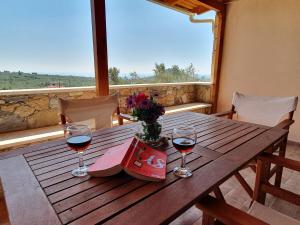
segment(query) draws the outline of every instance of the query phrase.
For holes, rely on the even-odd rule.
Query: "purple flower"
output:
[[[155,122],[159,116],[164,115],[165,111],[164,106],[156,102],[153,96],[149,98],[149,96],[148,96],[143,93],[138,93],[140,94],[134,94],[127,97],[126,101],[126,105],[128,109],[132,109],[132,115],[136,117],[139,121],[140,120],[148,122]]]
[[[145,99],[141,101],[140,106],[141,109],[149,109],[151,106],[151,102],[147,99]]]
[[[129,108],[134,108],[136,104],[136,99],[135,101],[136,97],[135,95],[132,95],[130,96],[126,99],[126,104],[127,108],[128,108],[131,109]]]

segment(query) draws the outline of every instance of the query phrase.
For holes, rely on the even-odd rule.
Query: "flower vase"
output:
[[[163,123],[163,119],[164,118],[160,117],[155,121],[153,122],[139,121],[138,136],[143,142],[150,144],[154,144],[160,141],[161,137]]]

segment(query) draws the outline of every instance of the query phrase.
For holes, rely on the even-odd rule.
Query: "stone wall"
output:
[[[92,98],[96,96],[95,87],[82,87],[80,88],[36,89],[32,90],[20,90],[0,91],[0,133],[21,130],[36,128],[59,124],[58,107],[58,98],[71,99],[79,99]],[[195,102],[211,103],[211,85],[204,83],[177,83],[175,84],[152,84],[130,85],[116,85],[110,87],[110,94],[117,93],[119,94],[120,106],[122,112],[126,113],[125,100],[127,96],[134,93],[143,92],[149,95],[155,93],[159,94],[158,101],[165,106],[177,105]]]

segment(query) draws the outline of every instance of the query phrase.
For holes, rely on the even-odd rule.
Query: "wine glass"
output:
[[[192,176],[192,172],[187,166],[186,168],[185,157],[189,152],[191,152],[196,143],[196,135],[195,128],[191,126],[180,125],[182,126],[175,127],[173,130],[172,137],[172,141],[173,145],[182,155],[182,162],[181,166],[175,167],[173,171],[177,176],[182,177],[188,177]]]
[[[79,167],[77,168],[72,171],[72,175],[76,177],[82,177],[87,175],[87,166],[85,166],[83,159],[83,155],[86,149],[88,148],[90,144],[92,139],[92,135],[90,130],[88,126],[87,125],[77,124],[67,124],[65,131],[65,135],[66,141],[68,145],[70,148],[78,153],[79,161]]]

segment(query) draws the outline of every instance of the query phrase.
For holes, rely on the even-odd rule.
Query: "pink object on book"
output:
[[[167,157],[165,152],[158,151],[143,143],[135,138],[131,138],[121,145],[108,149],[104,155],[97,159],[93,165],[89,167],[88,172],[91,176],[100,177],[115,175],[123,170],[127,173],[134,177],[145,180],[156,181],[164,180],[166,177],[166,163]]]

